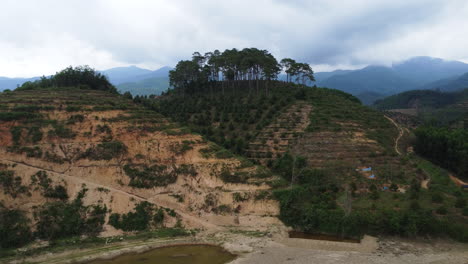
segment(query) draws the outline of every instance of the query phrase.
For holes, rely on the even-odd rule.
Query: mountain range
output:
[[[468,64],[457,61],[448,61],[437,58],[427,57],[415,57],[408,60],[388,66],[380,66],[374,65],[368,66],[362,69],[345,71],[341,70],[330,72],[319,72],[315,74],[316,81],[316,85],[325,87],[338,89],[352,94],[358,97],[364,104],[371,104],[376,100],[395,94],[411,90],[422,89],[438,89],[446,91],[456,91],[468,87]]]
[[[411,90],[428,90],[457,91],[468,87],[468,64],[457,61],[449,61],[437,58],[427,57],[416,57],[388,66],[371,65],[357,70],[337,70],[329,72],[319,72],[315,73],[316,82],[310,84],[341,90],[352,94],[359,98],[364,104],[371,104],[377,100],[392,95]],[[159,94],[169,87],[168,73],[173,68],[166,66],[153,71],[134,66],[118,67],[100,71],[122,92],[130,92],[134,95],[140,95]],[[25,82],[35,80],[40,77],[28,78],[12,78],[0,77],[0,91],[6,89],[13,89]],[[279,79],[285,80],[285,76],[280,75]]]
[[[169,72],[172,68],[167,66],[158,69],[154,71],[133,66],[129,66],[127,67],[118,67],[100,71],[100,72],[108,77],[111,83],[115,85],[120,92],[125,92],[129,91],[135,95],[140,95],[159,94],[164,91],[169,87],[169,80],[168,76]],[[35,81],[41,77],[23,78],[16,78],[0,77],[0,91],[8,89],[12,90],[28,81]]]

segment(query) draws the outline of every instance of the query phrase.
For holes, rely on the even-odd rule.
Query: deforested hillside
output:
[[[0,199],[2,216],[17,214],[11,221],[21,221],[24,233],[10,233],[11,237],[1,237],[1,247],[19,246],[35,238],[52,239],[80,235],[110,235],[128,231],[167,227],[203,228],[214,229],[227,225],[261,228],[277,221],[271,216],[278,214],[277,203],[271,200],[270,187],[265,182],[271,177],[268,171],[244,159],[237,158],[230,152],[198,135],[193,134],[159,113],[147,109],[127,98],[111,91],[94,89],[86,85],[67,87],[41,87],[41,82],[29,84],[18,91],[0,93]],[[16,222],[7,222],[0,227],[12,228]]]

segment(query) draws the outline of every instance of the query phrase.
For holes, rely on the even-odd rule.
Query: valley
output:
[[[232,49],[203,60],[196,56],[190,61],[181,61],[169,75],[173,89],[159,97],[133,96],[128,93],[120,94],[104,75],[87,67],[68,68],[51,77],[25,84],[13,91],[0,93],[0,213],[2,221],[1,257],[10,264],[20,257],[31,262],[55,263],[113,257],[127,252],[142,251],[179,242],[216,244],[242,256],[233,263],[262,263],[258,252],[267,251],[270,259],[276,251],[297,255],[296,249],[304,247],[320,259],[323,250],[347,251],[337,261],[357,252],[352,259],[357,262],[365,256],[378,261],[390,258],[394,252],[385,252],[392,237],[399,239],[435,239],[456,245],[454,263],[462,263],[467,233],[467,193],[449,177],[455,171],[463,179],[463,158],[458,151],[451,154],[458,163],[444,164],[439,156],[429,157],[416,139],[424,141],[423,128],[392,112],[381,112],[363,105],[356,97],[335,89],[322,88],[258,77],[248,67],[246,76],[232,60],[232,72],[220,81],[216,63],[238,53],[247,58],[265,57],[260,64],[265,72],[279,71],[277,60],[267,52],[254,49],[238,50]],[[353,247],[329,242],[306,242],[287,237],[290,230],[362,241]],[[311,77],[309,69],[294,61],[297,72],[289,73],[301,81]],[[437,257],[446,257],[447,248],[428,248]],[[213,70],[210,75],[200,75],[200,64]],[[402,261],[410,261],[413,250],[405,251]],[[304,255],[296,261],[310,261],[310,255]],[[464,138],[461,133],[446,136]],[[44,252],[56,252],[47,257]]]

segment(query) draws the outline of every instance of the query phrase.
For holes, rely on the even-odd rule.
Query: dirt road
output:
[[[403,135],[404,134],[404,130],[402,129],[400,125],[399,125],[392,119],[387,116],[384,117],[386,118],[390,121],[396,126],[399,131],[399,134],[395,140],[395,145],[394,147],[396,152],[400,155],[402,155],[398,148],[398,143],[400,139]]]

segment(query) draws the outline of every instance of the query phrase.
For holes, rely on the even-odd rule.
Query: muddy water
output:
[[[290,231],[289,233],[289,237],[292,238],[310,239],[317,240],[322,240],[338,242],[359,243],[360,243],[360,240],[356,239],[346,238],[341,238],[336,236],[321,234],[317,234],[307,233],[296,231]]]
[[[223,264],[235,259],[236,256],[217,246],[201,245],[180,245],[176,246],[170,246],[156,249],[138,254],[131,254],[120,256],[110,260],[100,260],[89,262],[89,264],[128,264],[132,263],[139,264]]]

